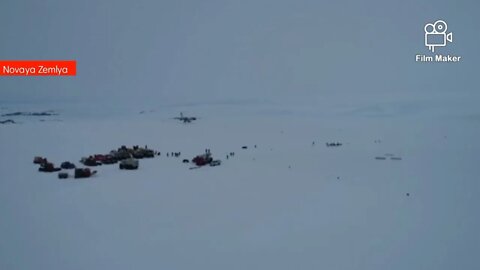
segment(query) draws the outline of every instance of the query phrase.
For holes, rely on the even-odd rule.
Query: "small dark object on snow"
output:
[[[378,156],[374,158],[377,160],[384,160],[387,158]]]
[[[245,146],[242,146],[242,149],[247,149],[249,147]]]
[[[406,196],[410,196],[410,193],[406,193]]]
[[[340,180],[340,177],[337,177],[337,180]]]
[[[187,159],[183,159],[183,163],[189,163],[189,160]]]
[[[190,117],[184,116],[182,112],[180,113],[180,117],[174,117],[173,119],[179,120],[183,122],[184,123],[192,123],[190,122],[194,121],[198,119],[195,117]]]
[[[88,178],[97,173],[95,172],[97,171],[92,171],[88,168],[76,168],[74,174],[74,178]]]
[[[62,165],[60,167],[63,169],[75,169],[75,165],[73,163],[66,161],[60,164]]]
[[[221,161],[219,160],[212,160],[214,161],[210,162],[210,166],[213,166],[211,167],[216,166],[217,166],[221,165]]]
[[[47,159],[39,156],[35,156],[37,157],[34,157],[33,163],[36,164],[43,164],[47,163]]]
[[[402,158],[400,157],[392,157],[389,159],[394,160],[402,160]]]
[[[329,147],[335,147],[342,146],[342,143],[336,142],[328,143],[327,141],[326,146]]]
[[[47,163],[42,164],[38,170],[42,172],[54,172],[62,170],[60,169],[62,168],[58,168],[54,167],[54,164],[49,162],[45,162]]]
[[[69,176],[69,174],[64,172],[60,172],[59,174],[58,172],[58,178],[61,179],[67,179]]]

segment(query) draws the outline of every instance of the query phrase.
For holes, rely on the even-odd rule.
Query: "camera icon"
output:
[[[434,24],[428,23],[424,26],[425,34],[425,47],[426,45],[430,51],[435,52],[435,47],[442,47],[446,46],[447,42],[453,42],[453,37],[451,32],[447,34],[446,32],[448,27],[446,22],[442,20],[437,20]]]

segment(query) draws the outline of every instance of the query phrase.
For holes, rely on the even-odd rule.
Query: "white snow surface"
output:
[[[321,106],[299,107],[270,104],[240,103],[131,109],[112,113],[93,106],[85,111],[71,107],[45,106],[42,110],[55,109],[60,115],[51,117],[13,117],[19,124],[0,125],[0,269],[260,269],[478,269],[480,244],[479,190],[480,110],[476,101],[467,98],[429,98],[354,102],[325,100]],[[141,160],[139,171],[120,171],[117,165],[106,165],[95,168],[99,173],[88,180],[58,180],[55,173],[40,173],[32,162],[34,155],[45,156],[57,165],[66,160],[76,162],[88,154],[105,153],[120,146],[136,144],[161,151],[161,157]],[[182,160],[202,153],[207,147],[223,165],[192,170]],[[172,119],[181,112],[200,118],[191,124],[184,124]],[[403,160],[375,160],[386,154],[393,154]],[[181,158],[167,158],[164,153],[181,151]],[[342,142],[342,147],[326,147],[325,142]],[[13,105],[2,107],[2,113],[17,110]],[[226,154],[233,151],[235,156],[227,160]]]

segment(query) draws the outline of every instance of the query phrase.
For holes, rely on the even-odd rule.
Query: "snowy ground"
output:
[[[352,104],[326,101],[319,107],[284,107],[272,104],[219,104],[132,110],[115,113],[96,114],[75,109],[45,107],[41,109],[58,109],[60,114],[40,123],[38,117],[17,117],[18,124],[0,125],[0,269],[403,269],[473,269],[479,265],[480,236],[479,195],[480,110],[475,102],[463,97],[456,99],[449,98],[432,99],[365,101]],[[141,161],[139,171],[120,171],[116,165],[98,167],[98,176],[85,180],[58,180],[55,174],[39,173],[31,161],[35,155],[44,155],[57,164],[65,160],[77,162],[81,156],[106,152],[122,145],[147,145],[162,152],[162,157]],[[210,148],[215,157],[223,160],[222,166],[192,170],[180,161],[203,152],[205,148]],[[170,119],[180,112],[201,117],[198,121],[186,125]],[[403,157],[399,161],[374,159],[388,153]],[[167,158],[164,152],[181,151],[181,158]],[[325,142],[342,141],[342,147],[326,148]],[[13,105],[2,106],[2,113],[17,110]],[[236,152],[235,158],[225,160],[226,153]]]

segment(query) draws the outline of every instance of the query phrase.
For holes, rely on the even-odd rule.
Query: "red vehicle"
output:
[[[100,161],[104,164],[113,164],[117,163],[117,159],[113,158],[115,157],[111,155],[105,155],[103,160]]]
[[[43,164],[42,164],[38,170],[42,172],[54,172],[59,171],[62,169],[60,168],[55,167],[53,163],[47,162]]]
[[[96,154],[93,156],[95,160],[99,162],[103,162],[106,158],[106,156],[101,154]]]
[[[196,164],[198,166],[203,166],[208,164],[212,162],[213,160],[210,153],[204,153],[206,154],[196,156],[196,157],[192,159],[192,162]]]

